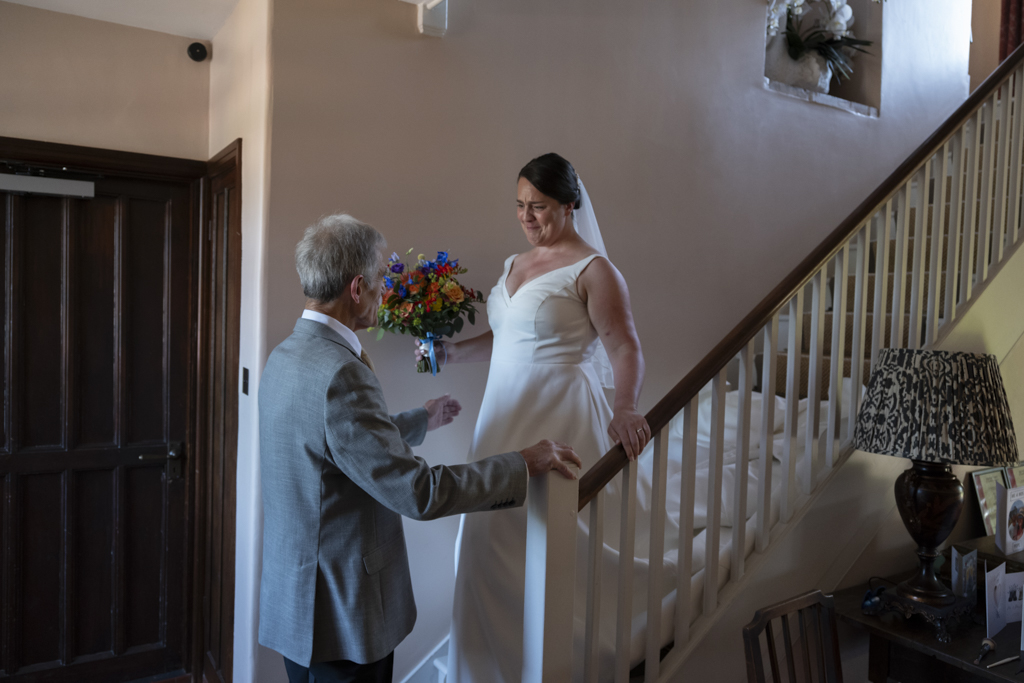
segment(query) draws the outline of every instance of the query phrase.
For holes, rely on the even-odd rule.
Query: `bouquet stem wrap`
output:
[[[427,347],[427,358],[429,361],[429,366],[432,376],[436,376],[438,368],[435,350],[435,342],[441,338],[431,332],[426,332],[426,338],[419,340],[421,344]],[[426,372],[425,368],[421,371]]]

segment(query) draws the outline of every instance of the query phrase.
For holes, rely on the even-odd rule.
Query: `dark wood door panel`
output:
[[[114,296],[118,281],[117,259],[119,202],[117,196],[100,196],[90,201],[76,203],[77,225],[72,237],[72,285],[71,290],[73,318],[72,342],[77,348],[75,393],[72,399],[74,404],[71,443],[77,446],[114,446],[118,440],[118,401],[116,381],[117,335],[116,306]]]
[[[62,290],[66,199],[27,195],[10,197],[13,221],[12,230],[14,278],[12,324],[16,332],[14,392],[18,399],[13,404],[17,448],[28,449],[41,446],[64,446],[63,411],[65,401],[62,310]],[[32,226],[32,229],[13,229],[18,225]]]
[[[2,486],[0,562],[0,681],[130,680],[159,673],[179,671],[187,661],[185,603],[189,540],[186,483],[167,463],[171,443],[189,441],[192,316],[192,188],[188,183],[140,180],[99,179],[94,199],[1,194],[5,296],[2,381],[5,389],[0,476]]]

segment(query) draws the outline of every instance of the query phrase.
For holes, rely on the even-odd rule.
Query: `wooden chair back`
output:
[[[743,636],[749,683],[843,683],[833,599],[816,590],[756,611],[753,619],[743,630]],[[766,677],[766,659],[771,677]],[[766,647],[762,650],[762,636]]]

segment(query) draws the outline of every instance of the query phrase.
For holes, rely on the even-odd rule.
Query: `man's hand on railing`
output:
[[[617,410],[608,428],[608,434],[615,441],[622,444],[627,457],[631,461],[635,461],[651,438],[651,430],[645,418],[635,410],[624,410]]]
[[[533,477],[553,470],[557,471],[568,479],[577,479],[576,475],[568,464],[573,464],[578,468],[582,468],[582,463],[580,459],[570,446],[548,440],[543,440],[536,444],[520,451],[528,467],[529,476]]]

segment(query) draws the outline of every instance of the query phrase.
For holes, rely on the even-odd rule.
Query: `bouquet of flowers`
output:
[[[476,303],[484,302],[482,294],[460,284],[455,276],[466,273],[467,269],[459,266],[458,259],[450,260],[447,251],[438,251],[436,260],[428,260],[420,253],[414,267],[407,267],[395,252],[389,258],[389,273],[384,279],[385,290],[378,313],[378,340],[387,331],[413,335],[422,342],[426,355],[417,364],[418,373],[430,371],[435,376],[438,370],[434,342],[445,336],[450,336],[462,330],[465,316],[471,324],[475,324]]]
[[[847,0],[768,0],[767,31],[769,36],[785,33],[788,54],[794,60],[798,60],[808,52],[817,52],[839,77],[849,79],[852,74],[851,58],[855,52],[867,52],[863,49],[872,42],[855,38],[850,30],[854,21],[852,8],[847,4]],[[811,19],[811,28],[804,29],[804,18]]]

